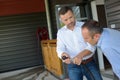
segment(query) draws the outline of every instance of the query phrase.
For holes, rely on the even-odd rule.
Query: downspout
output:
[[[48,28],[49,38],[51,41],[52,37],[52,33],[51,26],[50,16],[49,7],[48,0],[45,0],[45,6],[46,12],[47,22]]]

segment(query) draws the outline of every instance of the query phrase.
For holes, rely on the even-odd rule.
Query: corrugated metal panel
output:
[[[35,14],[30,14],[22,15],[12,16],[0,17],[0,72],[3,72],[18,69],[28,67],[30,67],[43,64],[42,62],[42,58],[41,54],[39,54],[37,50],[38,48],[37,42],[36,33],[38,27],[46,27],[46,17],[45,13],[33,13]]]
[[[120,0],[106,0],[105,4],[106,12],[107,19],[108,25],[110,28],[117,28],[115,29],[120,28]]]

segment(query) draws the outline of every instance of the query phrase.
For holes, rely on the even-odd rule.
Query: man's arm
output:
[[[74,63],[78,65],[80,65],[83,59],[83,57],[91,55],[93,53],[95,53],[96,47],[97,46],[93,46],[88,43],[85,43],[88,45],[82,52],[78,53],[78,54],[75,58],[74,56],[73,63]]]
[[[86,49],[85,50],[81,52],[76,56],[74,57],[73,62],[75,64],[80,65],[83,59],[83,57],[87,56],[91,54],[91,51]]]
[[[67,64],[70,64],[71,63],[70,59],[71,59],[69,55],[68,54],[64,52],[63,54],[62,52],[61,58],[62,56],[62,61]]]
[[[66,48],[63,42],[63,39],[61,34],[60,31],[58,31],[57,36],[57,46],[56,50],[59,58],[64,62],[67,64],[70,64],[70,57],[66,51]],[[66,59],[63,60],[62,57],[64,56],[68,58]]]

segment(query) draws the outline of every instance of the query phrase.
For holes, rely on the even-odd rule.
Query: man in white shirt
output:
[[[58,30],[57,37],[57,49],[58,57],[61,58],[64,63],[68,64],[68,73],[70,80],[83,80],[83,76],[87,76],[85,77],[89,80],[102,80],[102,78],[96,65],[94,61],[92,56],[94,55],[95,47],[85,42],[84,41],[83,36],[82,38],[81,27],[83,24],[83,22],[80,22],[76,21],[74,14],[71,8],[66,6],[60,9],[59,14],[61,20],[65,26]]]

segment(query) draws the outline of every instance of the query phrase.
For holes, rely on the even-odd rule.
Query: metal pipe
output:
[[[52,35],[51,26],[50,14],[48,4],[49,6],[48,1],[49,0],[45,0],[45,7],[46,11],[47,23],[48,27],[49,39],[52,39]]]

